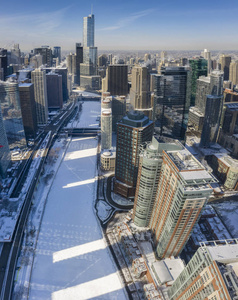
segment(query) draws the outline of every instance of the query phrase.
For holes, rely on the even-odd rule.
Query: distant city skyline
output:
[[[75,42],[83,42],[83,18],[91,13],[91,4],[92,4],[95,17],[95,44],[102,50],[144,50],[148,49],[155,50],[161,49],[168,50],[196,50],[207,48],[211,50],[233,50],[238,49],[237,29],[238,23],[237,17],[238,9],[238,4],[236,0],[229,0],[225,3],[221,0],[197,1],[179,0],[171,0],[165,1],[151,0],[147,1],[137,0],[114,2],[110,2],[106,0],[93,0],[89,3],[73,0],[65,5],[65,1],[54,1],[29,2],[26,6],[15,0],[1,3],[0,22],[0,47],[11,48],[14,43],[19,43],[22,51],[29,50],[42,45],[61,46],[63,50],[74,49]]]

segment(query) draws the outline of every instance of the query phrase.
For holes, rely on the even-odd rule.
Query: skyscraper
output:
[[[47,92],[48,109],[61,109],[63,105],[63,101],[62,82],[62,76],[53,72],[50,72],[46,74]]]
[[[83,63],[83,48],[81,44],[82,43],[76,43],[76,78],[75,83],[79,85],[80,85],[80,64]]]
[[[223,99],[223,72],[216,70],[211,72],[210,77],[210,94],[206,98],[205,110],[204,119],[204,123],[201,136],[200,147],[209,147],[210,143],[216,143],[218,136],[219,129],[222,111]]]
[[[115,133],[117,129],[117,123],[125,116],[126,112],[126,97],[124,96],[113,96],[111,97],[112,105],[112,129]]]
[[[67,68],[62,67],[58,67],[55,69],[55,73],[61,75],[62,77],[62,86],[63,98],[63,102],[65,103],[67,102],[69,97],[68,84],[68,72]]]
[[[194,127],[197,131],[201,133],[203,128],[205,114],[206,112],[206,108],[207,96],[210,95],[218,96],[222,96],[223,90],[223,72],[222,72],[218,70],[212,70],[208,77],[202,76],[197,79],[196,97],[195,101],[195,105],[194,107],[190,107],[189,112],[189,125]],[[209,110],[207,116],[209,116],[210,112]]]
[[[111,108],[103,109],[102,107],[101,114],[101,150],[110,149],[112,146],[112,113]],[[106,99],[102,101],[109,101]]]
[[[154,124],[141,112],[136,111],[132,111],[122,118],[122,120],[118,123],[117,128],[117,142],[116,165],[115,175],[116,181],[114,187],[114,191],[119,194],[125,197],[133,197],[135,194],[135,190],[137,179],[138,170],[139,162],[139,149],[141,144],[147,141],[151,141],[153,134],[153,128]]]
[[[1,48],[0,49],[0,70],[3,69],[3,75],[5,81],[7,74],[8,59],[7,56],[7,49]]]
[[[34,85],[34,91],[36,106],[37,120],[37,124],[40,125],[44,125],[47,123],[48,117],[48,107],[47,92],[46,75],[46,71],[40,68],[35,70],[32,73],[32,82]]]
[[[209,197],[212,192],[210,183],[214,182],[213,177],[206,171],[204,166],[185,148],[181,150],[163,151],[163,161],[152,215],[150,223],[156,247],[157,256],[161,259],[166,257],[177,256],[180,254],[189,238],[194,227],[200,218],[201,212]]]
[[[83,47],[94,47],[94,15],[92,14],[88,16],[83,18]]]
[[[207,60],[205,59],[199,58],[195,58],[190,60],[189,59],[189,64],[192,70],[191,83],[191,105],[193,106],[195,102],[196,90],[197,79],[201,76],[207,76]]]
[[[57,46],[56,45],[53,49],[53,54],[54,58],[58,58],[58,62],[60,65],[61,61],[61,47]]]
[[[50,47],[48,46],[43,46],[39,48],[35,48],[34,51],[35,56],[37,54],[43,55],[42,56],[42,61],[43,65],[47,65],[45,66],[50,67],[52,66],[52,51]]]
[[[238,83],[238,60],[231,62],[230,66],[229,75],[229,79],[232,83],[233,85],[237,85]]]
[[[106,82],[107,90],[112,95],[119,95],[117,96],[125,95],[125,97],[128,93],[128,69],[127,65],[108,65],[105,78]]]
[[[25,135],[22,118],[19,93],[18,82],[0,82],[0,102],[2,114],[3,121],[10,149],[17,147],[24,149],[26,146],[26,140]]]
[[[229,80],[229,69],[231,61],[231,56],[222,54],[220,57],[221,71],[224,72],[224,81]]]
[[[132,83],[130,93],[131,105],[132,103],[134,110],[141,109],[147,109],[151,107],[150,90],[150,76],[147,67],[140,67],[137,66],[132,68]]]
[[[201,54],[207,61],[207,75],[208,77],[211,71],[211,54],[209,50],[205,49],[204,50]]]
[[[7,137],[4,124],[2,115],[1,108],[0,109],[0,178],[4,178],[8,167],[10,163],[11,159],[10,151]]]
[[[156,193],[158,186],[159,179],[163,160],[163,150],[180,150],[184,147],[179,143],[159,143],[153,136],[152,142],[146,143],[145,145],[141,145],[141,149],[138,174],[136,190],[133,212],[133,220],[135,224],[140,227],[145,227],[149,226],[150,221],[155,200]]]
[[[179,139],[184,139],[185,134],[187,126],[189,106],[190,105],[191,89],[191,84],[190,77],[191,73],[189,67],[167,67],[161,69],[161,75],[155,75],[155,83],[154,100],[156,108],[157,121],[157,125],[160,131],[160,135],[174,138]]]
[[[23,84],[19,84],[19,90],[21,109],[23,122],[25,134],[27,139],[31,139],[36,137],[37,127],[36,105],[35,101],[34,92],[34,85],[31,83],[21,83]]]
[[[236,299],[238,295],[237,290],[237,283],[238,281],[236,268],[238,260],[237,256],[238,248],[237,240],[230,240],[224,241],[213,241],[201,243],[201,247],[197,251],[184,269],[168,290],[168,300],[186,300],[209,299],[213,300],[224,299],[229,300]]]
[[[83,28],[83,63],[80,64],[80,85],[85,88],[94,89],[99,89],[100,87],[100,76],[97,76],[97,47],[94,47],[94,16],[93,14],[86,17],[84,17]]]

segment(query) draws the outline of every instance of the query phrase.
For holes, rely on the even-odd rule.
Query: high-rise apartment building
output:
[[[161,75],[155,75],[155,86],[154,97],[155,113],[157,117],[157,125],[159,128],[161,136],[165,136],[183,140],[185,135],[188,119],[188,114],[190,102],[191,92],[191,82],[190,77],[191,73],[189,67],[167,67],[161,69]]]
[[[156,195],[163,159],[163,150],[180,150],[184,147],[179,143],[159,143],[153,136],[152,142],[148,142],[141,146],[140,158],[136,190],[133,213],[133,220],[135,224],[140,227],[145,227],[149,226]]]
[[[232,83],[233,85],[237,85],[238,83],[238,60],[231,62],[229,69],[229,79]]]
[[[2,114],[3,121],[10,149],[18,147],[23,150],[26,146],[26,140],[25,135],[22,118],[19,93],[18,82],[0,82],[0,102]]]
[[[153,131],[154,125],[152,121],[141,112],[136,111],[132,111],[122,118],[122,119],[117,125],[117,143],[116,164],[115,177],[116,179],[114,187],[114,191],[119,194],[125,197],[133,197],[135,194],[135,189],[137,180],[139,161],[139,149],[141,144],[147,141],[151,141],[153,135]]]
[[[19,91],[21,108],[23,124],[25,133],[27,139],[31,139],[36,137],[37,127],[36,105],[35,101],[34,92],[34,85],[31,83],[21,83],[23,84],[19,84]]]
[[[237,299],[238,295],[238,274],[237,270],[238,260],[237,256],[238,248],[237,240],[229,240],[225,241],[213,241],[201,243],[201,247],[197,251],[184,269],[172,285],[168,290],[168,300],[188,300],[206,299],[215,300],[224,299],[228,300]]]
[[[110,149],[112,146],[112,112],[110,108],[104,109],[102,107],[101,114],[101,150]],[[109,101],[107,100],[102,100],[105,101]]]
[[[193,229],[200,217],[203,208],[213,190],[209,184],[215,181],[212,176],[206,171],[204,166],[185,148],[181,150],[164,151],[161,171],[152,215],[150,223],[156,247],[157,254],[160,259],[173,256],[178,256],[183,249],[191,234]]]
[[[62,82],[62,76],[53,72],[51,72],[46,74],[47,94],[48,105],[48,109],[53,109],[53,110],[57,109],[61,109],[63,106],[63,101]]]
[[[220,59],[221,71],[224,72],[224,81],[229,80],[229,71],[231,60],[231,56],[222,54],[220,57]]]
[[[199,58],[195,58],[188,61],[192,71],[191,82],[191,105],[193,106],[195,102],[196,91],[197,83],[197,79],[201,76],[207,76],[207,60],[205,59]]]
[[[119,95],[117,96],[125,95],[125,97],[128,93],[128,69],[127,65],[108,65],[105,78],[107,90],[105,92],[109,91],[111,95]]]
[[[32,82],[34,85],[34,91],[36,106],[37,120],[37,124],[40,125],[44,125],[47,123],[48,119],[48,105],[47,92],[46,75],[46,71],[40,68],[35,70],[32,73]]]

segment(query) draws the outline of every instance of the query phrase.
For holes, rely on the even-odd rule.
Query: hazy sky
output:
[[[0,47],[10,47],[14,43],[19,43],[21,50],[29,50],[42,45],[61,46],[64,50],[75,49],[75,42],[82,42],[83,22],[83,17],[89,15],[91,11],[91,2],[93,5],[93,12],[95,16],[96,33],[96,45],[99,49],[152,50],[190,50],[207,48],[211,50],[221,50],[238,49],[238,0],[162,0],[93,0],[89,1],[81,0],[66,1],[58,0],[24,1],[13,0],[9,1],[2,1],[0,8]]]

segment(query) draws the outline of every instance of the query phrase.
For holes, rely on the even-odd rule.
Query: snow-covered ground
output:
[[[238,203],[235,199],[234,201],[226,201],[222,203],[213,204],[212,206],[214,207],[223,221],[224,223],[227,227],[232,235],[233,238],[238,238]]]
[[[93,203],[96,198],[96,182],[97,140],[90,137],[74,138],[68,148],[67,152],[55,178],[54,182],[48,197],[37,245],[31,280],[29,299],[50,299],[55,300],[68,299],[72,300],[77,299],[126,299],[124,291],[106,243],[103,238],[102,232],[98,221],[93,210]],[[100,110],[95,109],[97,102],[92,103],[86,102],[83,104],[84,110],[80,117],[82,124],[85,120],[89,120],[91,115],[95,116],[90,120],[94,122]],[[86,105],[90,111],[85,110]]]
[[[82,107],[82,111],[74,117],[74,119],[68,123],[67,128],[77,128],[98,127],[99,125],[99,121],[97,121],[97,117],[100,116],[101,105],[100,101],[87,101],[85,102],[84,102]]]

